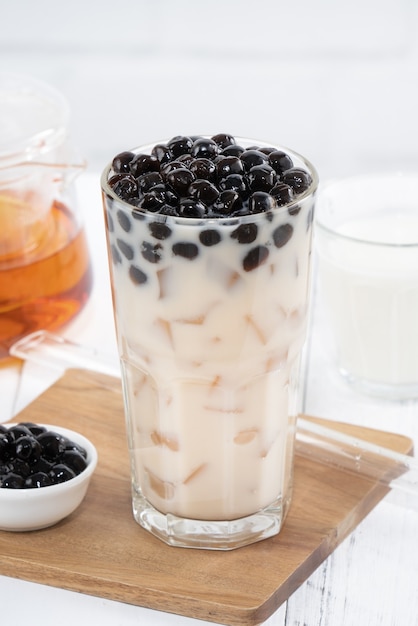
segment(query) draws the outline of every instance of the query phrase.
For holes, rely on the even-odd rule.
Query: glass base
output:
[[[404,400],[412,400],[418,398],[418,383],[412,384],[398,384],[380,383],[378,382],[356,377],[347,372],[344,368],[340,368],[340,372],[342,376],[353,389],[363,394],[387,400],[399,401]]]
[[[186,519],[172,514],[164,514],[156,509],[140,494],[134,491],[132,500],[134,518],[142,527],[167,544],[173,546],[199,549],[218,550],[231,550],[260,541],[278,534],[282,526],[288,507],[279,499],[272,504],[252,515],[237,519],[222,521]]]

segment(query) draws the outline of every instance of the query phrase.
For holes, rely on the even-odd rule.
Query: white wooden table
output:
[[[418,626],[418,502],[416,497],[406,501],[392,491],[343,543],[289,599],[264,624],[274,626]],[[309,414],[400,433],[411,437],[418,447],[418,402],[395,403],[376,400],[359,395],[350,390],[335,371],[328,351],[326,317],[314,282],[312,326],[306,352],[306,377],[303,411]],[[209,623],[71,592],[6,577],[0,575],[0,624],[59,626],[99,624],[103,626],[159,625],[176,626],[198,626]],[[66,337],[108,353],[117,361],[101,208],[99,174],[89,173],[79,179],[79,201],[83,211],[94,268],[95,284],[91,299],[85,310],[64,332]],[[31,362],[10,361],[0,365],[0,423],[11,419],[59,377],[60,372],[45,369]]]

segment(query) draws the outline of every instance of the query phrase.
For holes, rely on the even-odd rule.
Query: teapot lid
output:
[[[69,108],[63,96],[51,86],[31,77],[7,72],[0,72],[0,168],[12,166],[39,159],[44,160],[44,156],[62,143],[66,139],[69,117]]]

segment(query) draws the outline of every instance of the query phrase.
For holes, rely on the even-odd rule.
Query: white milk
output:
[[[380,217],[358,218],[344,222],[331,233],[319,227],[317,231],[321,283],[333,330],[340,369],[353,379],[368,382],[375,385],[408,387],[418,383],[418,215],[400,212],[393,215],[388,212]]]

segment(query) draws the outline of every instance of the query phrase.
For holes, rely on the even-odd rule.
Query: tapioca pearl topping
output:
[[[131,230],[132,226],[129,216],[123,211],[122,210],[118,210],[116,215],[119,223],[121,227],[124,231],[128,233]]]
[[[278,206],[282,206],[291,202],[294,200],[295,195],[292,188],[287,184],[282,182],[278,182],[270,191],[270,195],[273,196]]]
[[[196,199],[190,198],[181,198],[179,206],[176,210],[179,217],[194,218],[199,218],[204,217],[205,213],[205,205],[200,201]]]
[[[130,163],[130,172],[134,177],[138,177],[146,173],[159,171],[160,164],[158,160],[155,156],[146,154],[138,154],[133,157]]]
[[[168,141],[167,145],[172,155],[172,157],[176,159],[178,157],[185,154],[190,154],[193,147],[193,142],[191,138],[186,136],[177,136]]]
[[[249,199],[249,211],[251,214],[255,214],[272,211],[277,205],[275,200],[269,193],[261,191],[257,191],[252,194]]]
[[[248,178],[250,189],[253,191],[264,191],[269,192],[275,184],[277,180],[277,176],[274,170],[267,163],[262,165],[257,165],[251,168],[248,174]]]
[[[236,156],[227,156],[225,157],[220,157],[216,164],[216,172],[218,180],[222,179],[231,174],[244,174],[244,167],[242,162],[240,158]]]
[[[210,247],[217,244],[221,241],[222,237],[218,230],[214,229],[204,229],[199,234],[199,239],[201,243],[205,246]]]
[[[191,172],[194,174],[196,179],[205,179],[211,181],[215,180],[216,168],[216,164],[209,159],[203,158],[198,158],[192,160],[188,166]]]
[[[218,198],[212,206],[212,211],[215,216],[230,216],[235,214],[239,212],[242,208],[243,202],[238,192],[234,190],[226,190],[221,192]]]
[[[270,165],[275,171],[279,175],[293,167],[293,161],[289,155],[282,151],[276,151],[271,152],[268,156],[268,161]]]
[[[312,179],[309,173],[303,169],[297,168],[293,168],[283,173],[282,177],[282,181],[290,186],[296,194],[300,194],[307,190],[312,183]]]
[[[240,159],[246,171],[250,171],[252,167],[265,164],[268,164],[268,158],[265,154],[258,150],[252,149],[247,149],[240,155]]]
[[[146,274],[138,267],[134,265],[131,265],[129,269],[129,276],[132,282],[136,285],[141,285],[146,283],[148,278]]]
[[[112,164],[112,168],[115,173],[130,173],[131,169],[130,168],[131,163],[135,155],[129,151],[123,151],[114,157]]]
[[[174,255],[183,257],[189,260],[192,260],[197,257],[199,253],[199,249],[197,245],[191,242],[177,242],[172,246],[172,250]]]
[[[204,217],[239,216],[249,214],[254,210],[260,212],[264,209],[259,202],[248,202],[250,195],[260,191],[268,193],[277,198],[276,205],[283,206],[290,194],[289,189],[296,198],[311,179],[308,173],[301,168],[291,167],[282,172],[284,168],[292,165],[292,159],[283,151],[269,147],[252,146],[246,149],[229,142],[236,140],[231,136],[220,134],[209,139],[201,136],[178,136],[170,140],[167,145],[159,144],[152,149],[148,164],[145,155],[138,155],[138,171],[142,171],[142,166],[151,170],[140,174],[137,178],[132,177],[133,159],[130,163],[130,172],[115,172],[112,184],[118,195],[134,207],[166,215],[190,217],[197,217],[198,213],[192,204],[181,202],[186,199],[199,200],[204,206]],[[223,192],[235,192],[239,195],[231,209],[231,196],[220,199]],[[191,185],[196,180],[208,180],[214,187],[207,186],[203,183]],[[271,192],[280,183],[285,183],[288,187],[280,187]],[[139,189],[135,194],[135,182]],[[296,211],[288,211],[295,216]],[[151,196],[146,195],[153,191]]]
[[[239,157],[245,150],[242,146],[235,144],[236,145],[232,145],[228,146],[222,150],[221,154],[224,156],[237,156]]]
[[[203,179],[197,179],[191,183],[188,189],[188,193],[192,198],[200,200],[206,205],[210,205],[214,203],[219,196],[219,192],[215,185],[207,180]]]
[[[158,263],[161,261],[163,253],[163,247],[160,243],[154,244],[144,241],[141,246],[141,253],[144,258],[151,263]]]
[[[231,174],[219,181],[219,188],[224,191],[227,190],[231,190],[236,191],[243,200],[248,196],[249,191],[248,186],[246,180],[243,175],[237,174]]]
[[[163,185],[163,180],[159,172],[148,172],[139,176],[136,180],[140,191],[144,194],[152,189],[157,186]]]
[[[154,238],[160,240],[164,240],[170,237],[172,232],[171,228],[166,224],[162,222],[149,222],[148,227],[150,233]]]
[[[133,198],[137,197],[139,188],[137,180],[133,176],[129,174],[116,174],[110,178],[108,182],[117,195],[123,200],[128,202]]]
[[[217,143],[211,139],[203,138],[203,137],[196,140],[193,144],[191,152],[192,156],[196,158],[207,158],[212,159],[216,157],[219,153],[219,147]]]
[[[180,167],[168,173],[166,178],[167,182],[172,188],[175,192],[181,195],[186,194],[190,184],[196,179],[193,173],[185,167]]]
[[[163,144],[157,144],[152,148],[151,155],[156,157],[160,164],[166,163],[172,159],[172,155],[170,150],[167,145]]]
[[[255,269],[266,262],[269,255],[269,249],[265,246],[261,245],[251,249],[243,259],[243,269],[248,272]]]
[[[141,206],[144,209],[151,212],[157,212],[161,210],[166,203],[166,194],[165,190],[155,187],[145,194],[144,195]]]
[[[273,240],[276,247],[279,248],[283,247],[291,238],[293,234],[293,226],[287,223],[279,226],[273,231]]]
[[[212,140],[215,141],[221,150],[225,149],[227,147],[235,144],[235,139],[232,135],[221,133],[216,135],[212,136]]]
[[[258,226],[254,223],[245,223],[240,225],[231,233],[230,237],[237,240],[241,244],[248,244],[253,242],[257,238],[258,230]]]
[[[128,244],[123,240],[118,238],[116,241],[117,246],[120,251],[124,255],[127,260],[132,260],[134,257],[134,249]]]

